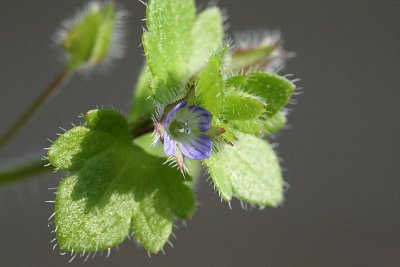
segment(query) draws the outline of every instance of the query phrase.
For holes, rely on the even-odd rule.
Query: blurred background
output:
[[[280,29],[283,33],[287,50],[297,52],[296,56],[281,73],[291,73],[302,80],[297,85],[304,88],[289,118],[291,129],[282,131],[273,142],[279,143],[278,151],[283,160],[284,176],[289,186],[284,206],[274,209],[243,211],[238,202],[234,200],[232,211],[217,195],[205,180],[200,181],[197,192],[198,208],[192,221],[174,231],[178,238],[174,243],[175,248],[166,247],[166,255],[156,255],[149,259],[146,252],[128,240],[120,246],[118,253],[114,248],[109,259],[98,256],[84,266],[400,266],[400,184],[399,169],[400,133],[398,104],[400,97],[399,63],[400,59],[400,2],[387,0],[378,1],[360,0],[261,0],[239,1],[219,0],[218,5],[227,10],[229,17],[229,33],[251,29]],[[61,69],[59,54],[50,40],[61,21],[83,5],[85,1],[25,0],[0,0],[0,119],[0,132],[4,131],[32,100]],[[76,76],[63,88],[62,92],[27,125],[0,155],[1,162],[11,158],[20,158],[27,152],[43,154],[42,148],[50,146],[46,138],[55,139],[59,127],[70,128],[70,122],[79,123],[78,115],[99,105],[121,109],[126,115],[129,110],[132,89],[144,58],[140,43],[145,7],[136,0],[119,1],[129,12],[126,57],[107,73],[88,77]],[[54,206],[44,201],[54,199],[53,192],[47,189],[57,185],[62,173],[56,173],[0,188],[0,266],[65,266],[70,258],[53,251],[50,242],[54,237],[47,225]],[[70,266],[83,265],[83,259],[76,258]]]

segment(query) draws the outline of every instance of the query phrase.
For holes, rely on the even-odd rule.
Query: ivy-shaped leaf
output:
[[[183,219],[189,218],[194,213],[194,198],[190,187],[186,185],[180,173],[167,166],[163,165],[163,160],[148,154],[136,145],[132,144],[127,122],[123,116],[117,112],[110,110],[94,110],[87,113],[85,117],[86,127],[80,126],[73,128],[61,136],[54,142],[49,151],[49,160],[57,168],[71,172],[69,176],[63,179],[57,190],[55,206],[55,221],[57,229],[56,234],[59,245],[62,250],[78,252],[88,252],[106,249],[118,245],[133,231],[134,236],[145,249],[154,253],[158,252],[168,240],[171,232],[174,214]]]
[[[235,197],[245,202],[262,206],[276,206],[283,202],[283,192],[284,192],[282,175],[279,161],[274,151],[266,141],[252,135],[239,133],[237,136],[238,140],[234,146],[228,144],[219,152],[212,155],[212,157],[205,162],[209,170],[210,175],[223,200],[229,201]]]

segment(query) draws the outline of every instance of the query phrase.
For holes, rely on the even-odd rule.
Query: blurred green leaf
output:
[[[151,80],[151,74],[148,69],[147,65],[142,68],[137,83],[133,92],[134,97],[132,102],[131,109],[129,117],[129,122],[132,122],[142,117],[153,113],[154,109],[154,104],[151,98],[150,100],[151,92],[150,88]]]
[[[67,65],[70,70],[74,70],[86,64],[97,64],[104,60],[109,53],[115,20],[115,8],[113,3],[107,3],[101,6],[98,2],[89,4],[87,14],[79,21],[70,28],[68,29],[62,42],[62,48],[66,51],[69,56]]]

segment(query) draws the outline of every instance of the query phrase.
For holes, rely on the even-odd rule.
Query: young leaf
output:
[[[196,98],[201,106],[202,106],[213,114],[214,118],[218,118],[223,111],[223,105],[224,101],[223,88],[224,84],[222,75],[221,70],[223,62],[222,63],[226,50],[226,46],[215,52],[210,58],[204,70],[200,75],[198,82],[196,86]]]
[[[214,154],[210,159],[206,160],[206,165],[208,166],[210,175],[224,200],[230,201],[234,196],[245,202],[262,206],[278,206],[283,200],[283,181],[279,161],[274,151],[268,143],[261,139],[249,134],[237,134],[238,140],[234,146],[230,145],[225,145],[224,149]]]
[[[188,77],[188,66],[192,53],[192,37],[191,33],[196,17],[196,12],[195,5],[193,0],[174,0],[164,1],[150,0],[147,5],[146,23],[148,31],[143,34],[143,44],[148,65],[154,80],[155,92],[155,97],[161,102],[173,102],[171,98],[171,94],[175,93],[177,97],[184,96],[185,90],[179,89],[183,81]],[[170,90],[178,90],[177,93]]]
[[[169,104],[179,99],[184,97],[187,92],[185,85],[186,81],[202,69],[210,55],[215,50],[221,45],[223,34],[222,16],[220,10],[215,7],[207,9],[196,18],[195,5],[193,0],[180,0],[162,1],[150,0],[147,6],[147,23],[148,31],[143,34],[143,44],[148,65],[153,78],[152,84],[154,88],[154,96],[157,101],[163,104]]]
[[[153,253],[158,252],[167,241],[172,229],[173,214],[183,219],[189,218],[194,213],[194,199],[192,191],[184,182],[183,178],[176,170],[164,165],[162,159],[148,154],[131,142],[128,126],[124,116],[112,110],[94,110],[87,113],[85,120],[87,127],[80,126],[74,128],[67,132],[54,142],[49,151],[49,160],[56,167],[73,173],[62,180],[57,190],[55,209],[56,236],[61,250],[78,252],[103,250],[120,244],[129,234],[133,230],[134,236],[145,249]]]
[[[224,116],[228,121],[233,120],[252,120],[256,119],[262,115],[266,110],[266,104],[259,98],[244,92],[238,91],[230,91],[225,98]]]
[[[267,104],[267,116],[271,117],[274,115],[286,105],[287,105],[292,95],[295,88],[295,85],[287,79],[276,74],[260,72],[257,72],[246,75],[240,75],[234,76],[229,79],[226,84],[228,87],[231,86],[237,89],[259,97],[263,98]]]
[[[222,42],[223,38],[223,20],[221,12],[218,7],[212,7],[205,10],[199,14],[195,23],[192,31],[193,45],[193,53],[189,65],[189,72],[190,76],[198,73],[205,65],[207,60],[215,50],[219,48]]]

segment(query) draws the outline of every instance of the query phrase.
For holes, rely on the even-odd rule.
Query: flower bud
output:
[[[237,72],[242,71],[246,72],[251,71],[265,71],[274,72],[282,68],[287,58],[292,56],[292,53],[287,53],[282,47],[281,37],[279,32],[265,32],[263,33],[243,34],[235,36],[235,46],[231,49],[227,64],[231,71]]]
[[[101,2],[95,1],[89,3],[86,7],[73,18],[64,22],[62,29],[57,34],[57,44],[62,48],[66,55],[67,61],[67,67],[69,71],[93,67],[114,58],[121,58],[123,53],[121,44],[122,30],[122,19],[125,12],[117,11],[114,2]]]

